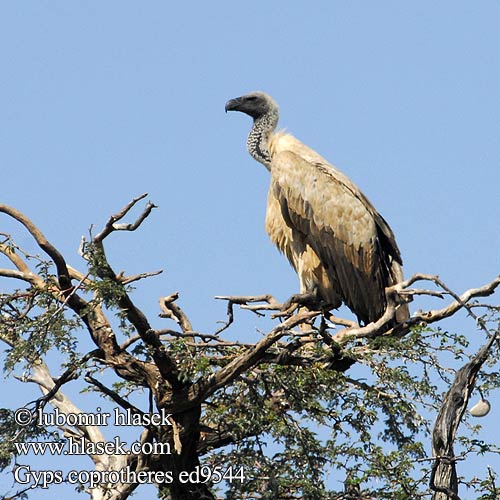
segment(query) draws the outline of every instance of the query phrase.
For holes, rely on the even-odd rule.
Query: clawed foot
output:
[[[295,294],[291,296],[288,300],[284,302],[280,309],[280,312],[273,314],[273,317],[279,317],[290,316],[296,309],[300,307],[304,307],[310,310],[322,310],[322,302],[319,298],[317,293],[315,292],[308,292]]]

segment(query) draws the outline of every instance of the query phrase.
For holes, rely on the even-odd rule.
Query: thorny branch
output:
[[[138,202],[147,196],[146,193],[135,198],[117,213],[111,216],[100,233],[93,238],[94,251],[99,263],[96,267],[96,273],[99,278],[111,280],[123,289],[118,299],[118,304],[145,344],[150,347],[155,365],[163,380],[167,381],[174,390],[180,390],[184,385],[179,378],[178,370],[174,362],[167,354],[161,341],[154,332],[146,316],[134,303],[126,291],[120,277],[113,270],[107,258],[103,243],[105,238],[115,231],[133,231],[138,228],[156,206],[149,202],[134,223],[117,224]]]
[[[117,213],[109,218],[104,227],[91,242],[99,255],[95,273],[99,279],[111,281],[122,289],[117,301],[121,311],[137,333],[120,344],[99,303],[87,301],[82,296],[96,277],[80,273],[67,264],[60,253],[27,217],[11,207],[0,205],[0,210],[25,226],[38,245],[54,262],[57,272],[57,281],[44,278],[31,270],[27,263],[6,241],[0,242],[0,250],[12,264],[15,269],[0,269],[0,276],[23,280],[39,290],[49,291],[60,302],[60,310],[69,308],[82,318],[98,348],[88,355],[113,368],[118,376],[150,388],[157,405],[174,415],[176,450],[204,449],[210,445],[231,443],[232,437],[225,430],[212,437],[209,431],[200,439],[199,415],[201,408],[213,394],[263,363],[305,366],[318,361],[333,369],[347,369],[355,360],[342,357],[342,349],[351,342],[363,349],[364,344],[357,341],[381,336],[404,336],[411,326],[434,323],[465,309],[489,336],[489,341],[473,360],[460,370],[450,392],[462,394],[461,403],[453,407],[445,403],[442,410],[447,428],[435,433],[436,460],[430,486],[452,498],[458,498],[453,489],[437,481],[439,465],[454,465],[451,445],[477,375],[496,337],[489,332],[485,324],[473,310],[479,306],[473,299],[490,296],[500,286],[500,276],[480,287],[468,289],[460,295],[451,291],[439,277],[425,274],[416,274],[404,281],[386,289],[387,305],[385,312],[378,321],[362,326],[351,320],[337,317],[329,312],[301,310],[298,314],[281,315],[281,322],[254,344],[228,342],[219,335],[234,323],[234,305],[262,316],[269,311],[279,311],[284,308],[272,295],[246,296],[217,296],[216,300],[227,300],[227,321],[213,333],[195,332],[188,316],[177,303],[178,293],[160,298],[161,317],[175,322],[180,330],[153,329],[145,314],[133,303],[125,285],[158,274],[162,271],[128,276],[114,273],[105,252],[103,241],[114,231],[133,231],[139,228],[155,207],[151,202],[147,204],[137,219],[131,223],[119,223],[139,201],[145,198],[145,193],[131,201]],[[63,411],[78,411],[60,390],[63,385],[77,376],[78,367],[71,367],[54,382],[41,359],[39,364],[34,363],[33,376],[27,380],[39,385],[45,395],[36,402],[40,406],[49,401]],[[182,339],[187,347],[213,360],[211,375],[201,376],[194,382],[180,375],[176,360],[169,349],[172,339]],[[387,325],[392,324],[401,297],[412,298],[421,295],[454,299],[440,309],[416,312],[410,319],[388,330]],[[121,406],[139,414],[143,412],[89,374],[84,379]],[[144,361],[126,352],[129,347],[139,341],[143,342],[155,363]],[[334,356],[321,355],[302,346],[320,340],[329,347]],[[439,290],[411,288],[414,284],[421,281],[433,283]],[[93,440],[100,438],[92,429],[79,429],[79,434]],[[321,317],[321,326],[314,326],[314,320]],[[117,464],[106,463],[103,467],[112,468]],[[72,280],[78,280],[78,284],[72,286]]]

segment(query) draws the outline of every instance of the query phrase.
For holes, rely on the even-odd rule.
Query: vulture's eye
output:
[[[257,97],[255,96],[252,96],[248,97],[248,100],[251,101],[256,101],[257,99]]]

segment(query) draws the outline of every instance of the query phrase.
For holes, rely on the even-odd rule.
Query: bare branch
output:
[[[52,260],[56,266],[60,287],[63,292],[71,288],[71,282],[67,266],[65,260],[60,252],[47,240],[43,234],[31,220],[19,211],[5,204],[0,204],[0,211],[10,216],[22,224],[29,232],[35,240],[38,245]]]
[[[341,318],[330,313],[328,313],[327,316],[328,321],[332,323],[332,324],[344,326],[351,328],[357,328],[360,326],[357,322],[343,318]]]
[[[33,277],[22,272],[17,270],[7,269],[0,268],[0,276],[22,280],[31,283],[33,283]]]
[[[261,315],[260,310],[279,310],[281,306],[271,294],[262,294],[264,295],[250,296],[216,296],[215,299],[220,300],[228,300],[227,309],[228,321],[214,333],[218,335],[228,328],[234,321],[234,305],[240,305],[241,308],[250,310],[255,313]],[[256,304],[259,302],[264,302],[268,304]],[[249,303],[255,304],[254,305],[250,306]]]
[[[410,296],[412,297],[416,295],[422,295],[431,296],[439,298],[444,299],[446,293],[444,292],[432,290],[424,289],[409,289],[405,290],[402,290],[398,292],[399,295],[404,296]]]
[[[261,294],[263,295],[251,296],[215,296],[214,298],[218,300],[224,300],[232,302],[234,304],[243,305],[247,305],[248,303],[265,302],[278,308],[281,306],[272,295],[268,294]]]
[[[455,314],[459,310],[465,308],[470,300],[477,297],[485,297],[493,294],[496,289],[500,284],[500,276],[498,276],[490,282],[478,288],[471,288],[459,296],[452,293],[437,276],[421,274],[416,274],[407,280],[386,289],[387,301],[387,307],[382,317],[378,320],[362,327],[352,327],[341,330],[334,334],[333,338],[338,343],[342,344],[354,338],[368,338],[378,336],[382,330],[385,335],[407,331],[409,327],[423,322],[428,324],[436,322]],[[398,302],[395,296],[405,290],[409,293],[408,287],[417,281],[428,280],[445,289],[446,292],[456,297],[454,301],[441,309],[419,312],[416,313],[402,324],[385,332],[383,327],[394,319]]]
[[[157,334],[162,336],[167,335],[171,335],[172,337],[183,338],[190,338],[197,337],[204,341],[202,342],[207,342],[210,340],[214,340],[218,342],[222,342],[218,336],[213,334],[209,334],[201,333],[193,331],[185,332],[178,332],[174,330],[166,329],[159,330],[154,330]]]
[[[441,320],[452,315],[460,309],[464,308],[465,304],[469,302],[472,298],[481,297],[486,297],[492,295],[496,289],[500,284],[500,274],[490,282],[482,286],[483,287],[472,288],[464,292],[462,295],[458,296],[451,292],[437,276],[427,277],[423,279],[429,279],[445,289],[449,293],[456,297],[455,301],[442,309],[429,311],[411,318],[411,324],[421,321],[429,323]],[[397,290],[401,284],[394,287]]]
[[[114,231],[135,231],[149,215],[156,206],[150,202],[147,203],[143,211],[136,220],[135,222],[125,224],[116,224],[116,222],[122,219],[138,202],[146,197],[148,193],[144,193],[130,201],[124,208],[117,213],[111,216],[106,223],[102,231],[94,237],[94,242],[102,242],[108,235]]]
[[[467,309],[469,315],[475,319],[477,323],[480,327],[487,335],[491,335],[489,331],[486,327],[484,323],[475,313],[468,303],[463,301],[461,297],[456,294],[450,289],[439,279],[437,281],[442,288],[455,299],[455,301],[463,307]],[[500,276],[498,278],[500,281]],[[483,296],[485,295],[480,295]]]
[[[178,291],[168,296],[160,298],[159,302],[162,312],[159,316],[163,318],[168,318],[174,320],[181,328],[184,333],[192,332],[192,325],[186,314],[184,312],[175,302],[179,297]]]
[[[162,273],[163,271],[164,270],[159,270],[157,271],[141,273],[136,275],[128,276],[124,276],[120,274],[117,277],[120,282],[124,285],[126,285],[140,280],[143,279],[156,276]]]
[[[107,258],[103,243],[104,238],[115,230],[135,230],[145,219],[156,206],[149,202],[134,224],[114,225],[117,221],[122,219],[136,203],[146,197],[147,193],[132,200],[118,213],[110,217],[103,230],[94,238],[93,242],[100,258],[100,265],[95,269],[99,278],[111,280],[122,287],[122,292],[118,300],[118,305],[125,314],[128,321],[134,326],[144,343],[150,347],[155,365],[162,378],[170,384],[173,389],[181,389],[185,386],[179,379],[177,366],[173,360],[167,353],[161,341],[154,332],[146,316],[133,302],[119,278],[110,265]]]

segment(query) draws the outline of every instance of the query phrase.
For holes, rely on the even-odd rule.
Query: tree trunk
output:
[[[160,457],[159,462],[156,466],[156,470],[173,471],[173,480],[171,484],[167,485],[162,493],[167,493],[169,500],[215,500],[215,496],[211,492],[207,485],[202,481],[204,477],[200,476],[201,482],[193,482],[188,480],[188,474],[192,472],[195,478],[197,469],[200,465],[198,449],[199,437],[199,421],[202,407],[198,406],[185,412],[173,415],[173,425],[166,430],[163,440],[160,435],[158,441],[168,441],[171,445],[171,454]]]

